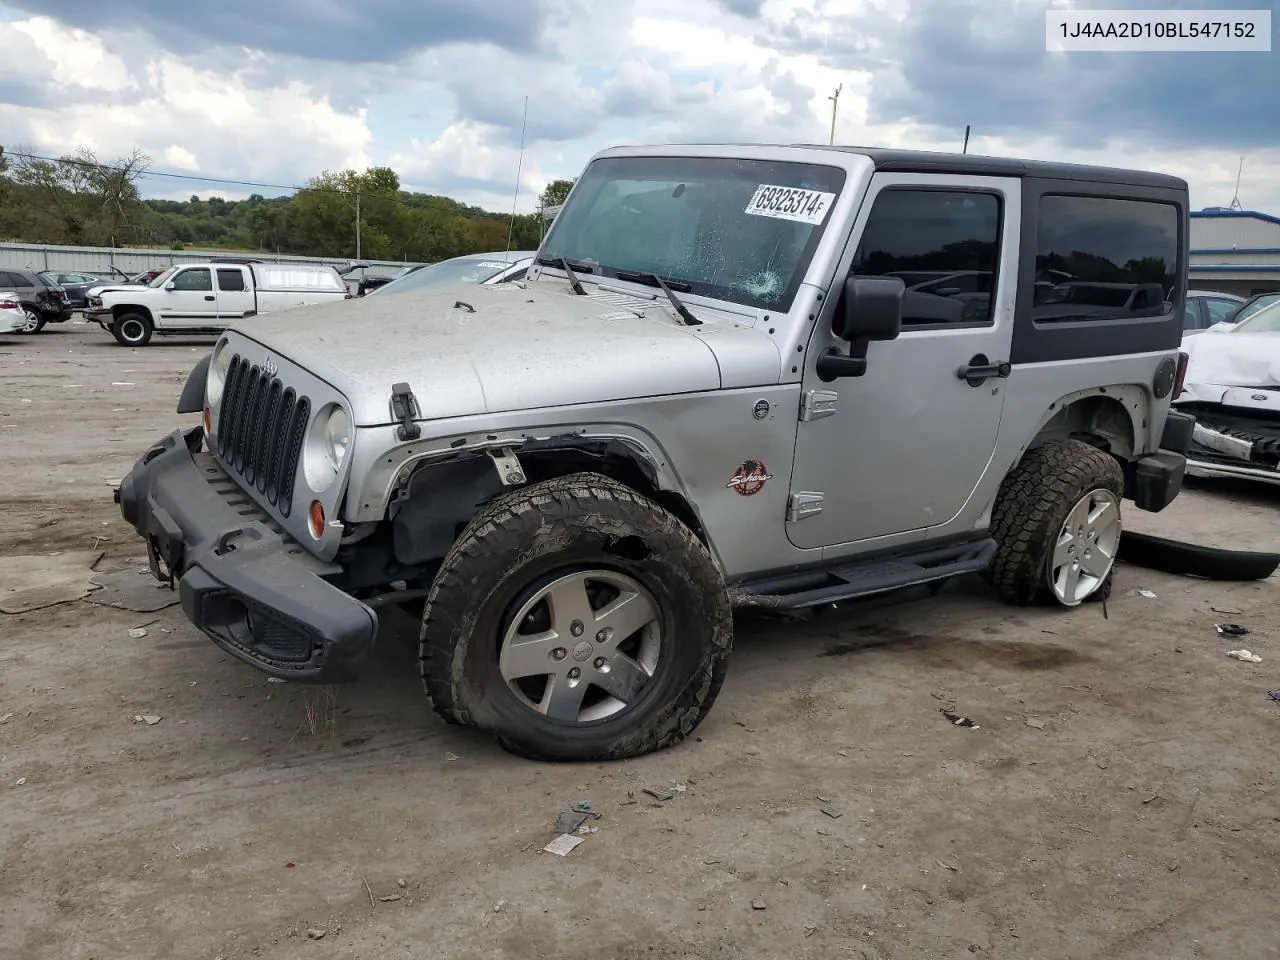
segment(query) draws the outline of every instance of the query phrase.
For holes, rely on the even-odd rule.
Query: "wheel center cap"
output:
[[[585,641],[581,641],[572,648],[572,656],[575,661],[583,662],[589,659],[594,652],[592,644]]]

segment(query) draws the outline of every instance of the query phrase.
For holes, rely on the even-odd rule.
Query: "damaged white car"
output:
[[[1197,417],[1186,472],[1194,476],[1247,478],[1280,485],[1280,297],[1258,308],[1226,330],[1212,328],[1183,342],[1183,351],[1189,355],[1182,391],[1174,402],[1177,408]]]

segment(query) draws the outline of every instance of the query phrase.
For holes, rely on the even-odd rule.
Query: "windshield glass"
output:
[[[497,254],[492,257],[460,257],[443,261],[414,270],[371,292],[367,296],[392,294],[429,289],[453,283],[480,283],[493,277],[521,259],[513,254],[506,262],[503,254]]]
[[[1244,333],[1275,333],[1280,332],[1280,294],[1267,302],[1259,301],[1250,316],[1236,324],[1229,332]]]
[[[158,288],[163,286],[173,272],[175,268],[169,268],[159,274],[146,285],[151,288]]]
[[[1241,307],[1229,320],[1233,323],[1240,324],[1268,308],[1280,303],[1280,292],[1275,294],[1263,295]]]
[[[842,169],[795,162],[685,157],[600,158],[589,166],[556,219],[539,255],[542,260],[558,258],[592,266],[595,274],[615,278],[620,273],[651,273],[687,284],[689,292],[755,308],[788,310],[846,177]]]

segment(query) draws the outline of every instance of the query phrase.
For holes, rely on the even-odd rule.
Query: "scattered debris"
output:
[[[589,816],[587,812],[572,810],[563,812],[558,816],[555,829],[558,835],[573,834],[585,823]]]
[[[1046,724],[1045,721],[1035,718],[1029,718],[1024,722],[1027,726],[1038,730],[1042,730],[1046,728]]]
[[[15,715],[11,712],[0,716],[0,725],[4,724],[10,721]]]
[[[751,903],[752,910],[761,911],[767,909],[767,905],[764,900],[758,899],[753,899]]]
[[[372,909],[376,910],[376,906],[373,893],[366,877],[362,874],[361,878],[368,895]],[[293,866],[293,864],[288,864],[288,866]]]
[[[1232,657],[1243,662],[1258,663],[1262,662],[1262,658],[1246,649],[1239,649],[1237,650],[1228,651],[1227,656]]]
[[[402,895],[397,893],[378,898],[379,902],[387,903],[399,901],[403,899]]]
[[[599,828],[588,825],[582,825],[577,832],[582,835],[586,836],[597,833],[599,832]]]
[[[0,612],[7,614],[18,614],[83,599],[99,587],[92,582],[93,568],[103,556],[102,550],[74,551],[49,555],[21,555],[0,557]]]
[[[459,760],[459,756],[451,752],[445,752],[445,760],[450,762]]]
[[[818,928],[816,924],[812,923],[806,923],[804,926],[804,935],[806,938],[815,934]]]
[[[1210,606],[1210,611],[1226,615],[1239,615],[1243,614],[1243,610],[1222,608]]]
[[[953,711],[942,708],[941,712],[946,719],[956,726],[965,727],[976,729],[980,728],[979,724],[968,718],[959,715]]]
[[[1145,588],[1137,588],[1132,595],[1141,596],[1148,599],[1157,599],[1157,594],[1149,589]]]
[[[128,632],[129,637],[135,639],[140,639],[147,636],[147,631],[145,627],[137,627],[135,628],[131,628]]]
[[[1280,704],[1280,689],[1268,691],[1268,695],[1269,699]],[[0,718],[0,723],[4,722],[5,718]]]
[[[277,677],[267,677],[266,682],[270,684],[282,684],[287,682],[285,679]]]
[[[132,719],[134,723],[145,723],[148,725],[154,725],[160,723],[163,717],[156,715],[135,715]]]
[[[493,912],[500,913],[507,902],[506,900],[501,900],[494,904]]]
[[[1147,798],[1142,801],[1142,805],[1147,805],[1151,803],[1155,800],[1160,798],[1160,794],[1153,794]]]
[[[156,612],[179,603],[180,598],[177,592],[154,578],[148,568],[142,567],[110,574],[94,574],[91,579],[92,583],[100,588],[85,598],[89,602],[140,613]]]
[[[327,929],[315,927],[317,928],[311,928],[306,931],[306,934],[309,939],[318,940],[323,939],[327,933]]]
[[[544,846],[542,850],[562,857],[566,856],[581,843],[585,842],[585,838],[568,834],[562,834]]]
[[[27,777],[20,777],[15,783],[16,786],[20,786],[24,785],[27,781]]]
[[[838,819],[844,815],[844,811],[838,808],[829,806],[825,806],[820,809],[821,813],[832,819]]]
[[[1248,635],[1250,631],[1243,626],[1235,623],[1227,623],[1225,624],[1216,624],[1215,627],[1220,636],[1239,637]]]
[[[671,800],[675,796],[674,792],[665,788],[651,788],[647,787],[642,790],[662,803]]]
[[[396,881],[398,886],[403,889],[407,887],[407,881],[403,878],[401,878]]]
[[[959,872],[959,868],[955,866],[940,860],[936,860],[937,865],[952,872]]]

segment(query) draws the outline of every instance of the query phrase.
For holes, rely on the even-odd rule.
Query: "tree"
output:
[[[140,232],[145,232],[145,211],[135,183],[151,164],[150,158],[136,149],[128,156],[109,163],[100,162],[91,150],[83,148],[52,161],[39,158],[30,149],[19,147],[13,153],[16,161],[12,176],[13,182],[29,189],[46,203],[46,228],[62,234],[57,239],[65,242],[99,244],[134,238]]]
[[[558,179],[552,181],[547,185],[539,196],[538,205],[540,209],[559,205],[563,203],[567,197],[577,178],[572,180]]]

